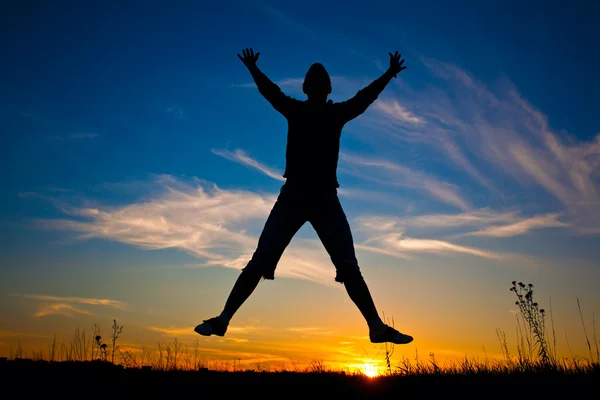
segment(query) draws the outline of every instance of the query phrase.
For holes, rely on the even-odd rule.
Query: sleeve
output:
[[[393,76],[391,72],[388,70],[380,77],[364,88],[358,91],[355,96],[348,100],[340,103],[341,113],[341,117],[344,123],[348,122],[365,112],[368,107],[375,101],[390,81]]]
[[[296,100],[284,94],[278,86],[274,83],[261,71],[257,67],[250,70],[250,71],[259,91],[268,102],[279,112],[287,118],[291,113],[295,104]]]

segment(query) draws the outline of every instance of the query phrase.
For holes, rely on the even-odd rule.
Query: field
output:
[[[127,368],[104,361],[78,362],[54,362],[19,359],[12,360],[2,359],[0,363],[0,372],[6,388],[15,385],[19,391],[28,397],[35,395],[57,395],[61,398],[99,397],[156,398],[167,399],[183,396],[199,398],[230,398],[241,397],[250,399],[270,397],[314,399],[319,398],[402,398],[408,394],[424,396],[439,395],[447,396],[456,394],[464,398],[484,398],[502,396],[539,396],[548,394],[573,398],[597,392],[600,381],[600,368],[596,365],[583,366],[578,369],[540,368],[533,365],[527,369],[483,369],[473,366],[472,370],[436,371],[432,369],[369,378],[362,374],[349,374],[342,372],[261,372],[251,371],[227,372],[202,369],[196,371],[176,370],[156,370],[149,368]]]

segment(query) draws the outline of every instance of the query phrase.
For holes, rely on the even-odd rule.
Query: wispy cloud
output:
[[[421,59],[422,63],[439,79],[436,84],[421,90],[387,91],[387,95],[400,104],[407,104],[415,115],[424,122],[407,128],[406,124],[394,124],[367,118],[367,122],[387,137],[377,139],[394,142],[399,146],[403,143],[410,143],[413,148],[421,146],[452,162],[457,168],[488,189],[505,194],[511,190],[518,191],[535,185],[547,191],[564,205],[565,210],[553,210],[564,212],[564,220],[581,232],[600,233],[600,177],[597,172],[600,165],[600,133],[587,140],[576,140],[563,132],[559,133],[549,126],[547,117],[521,96],[515,86],[505,77],[492,85],[483,83],[469,73],[454,65],[431,59]],[[385,102],[379,102],[379,110],[386,109]]]
[[[435,239],[412,238],[405,236],[404,232],[398,224],[398,220],[391,219],[381,216],[367,217],[358,218],[357,220],[362,230],[370,233],[369,238],[358,246],[363,247],[367,250],[371,249],[376,252],[402,258],[406,258],[406,253],[411,253],[420,252],[441,254],[462,253],[490,259],[501,259],[502,255],[493,252],[456,244],[447,241]]]
[[[469,226],[473,226],[477,227],[491,224],[512,223],[519,219],[517,211],[503,212],[496,212],[492,210],[472,210],[472,211],[455,214],[426,214],[405,218],[396,218],[384,217],[388,224],[392,223],[400,225],[427,228],[451,228]]]
[[[198,334],[194,332],[192,327],[177,328],[171,327],[167,327],[165,328],[161,327],[149,326],[148,329],[152,331],[161,333],[168,336],[176,336],[174,337],[183,336],[197,336]]]
[[[248,166],[265,175],[279,181],[285,181],[281,172],[270,166],[251,157],[242,149],[236,149],[232,151],[226,150],[211,149],[211,152],[229,160],[235,162]],[[399,200],[398,195],[391,195],[380,191],[352,188],[340,188],[337,193],[341,196],[358,200],[368,200],[371,202],[385,203],[397,205]]]
[[[156,184],[163,190],[151,201],[146,201],[115,208],[92,208],[71,206],[62,208],[68,215],[85,219],[40,220],[39,224],[52,228],[72,230],[80,232],[82,238],[103,238],[131,244],[150,249],[180,248],[194,254],[212,259],[222,259],[224,254],[232,252],[237,253],[241,250],[250,251],[256,241],[245,233],[248,221],[265,219],[276,197],[263,195],[241,190],[237,191],[223,190],[217,187],[207,188],[201,185],[191,186],[175,179],[162,177]]]
[[[466,155],[464,150],[459,147],[454,141],[442,135],[439,139],[439,143],[445,151],[446,156],[461,168],[469,175],[482,185],[493,191],[498,191],[495,185],[477,169]]]
[[[122,309],[126,307],[126,303],[116,300],[93,298],[70,297],[54,296],[31,294],[22,294],[21,297],[49,302],[72,303],[87,305],[103,306],[118,309]]]
[[[250,259],[258,241],[258,235],[276,199],[276,195],[261,194],[242,190],[223,190],[215,186],[210,187],[206,184],[191,185],[170,177],[161,176],[155,183],[158,189],[152,198],[145,198],[140,202],[118,207],[89,207],[58,203],[58,207],[66,214],[66,219],[36,220],[39,227],[50,229],[59,229],[77,232],[80,239],[100,238],[122,242],[148,249],[178,248],[205,260],[198,266],[220,266],[228,268],[241,269]],[[335,286],[334,278],[335,272],[326,253],[318,241],[297,238],[286,250],[277,268],[276,276],[314,281],[326,285]]]
[[[527,233],[535,229],[559,227],[569,227],[569,224],[559,221],[558,218],[561,214],[551,214],[549,215],[537,216],[525,219],[511,224],[500,226],[491,226],[478,231],[469,233],[468,235],[498,237],[504,237],[520,235]]]
[[[94,313],[71,304],[65,303],[54,303],[52,304],[46,304],[40,307],[34,314],[35,317],[42,317],[52,315],[59,315],[63,316],[72,317],[82,315],[94,315]]]
[[[554,228],[565,228],[571,225],[558,220],[561,214],[555,213],[526,217],[520,216],[516,211],[506,212],[496,212],[489,210],[475,210],[457,214],[429,214],[407,217],[399,217],[391,215],[365,215],[357,218],[360,228],[372,232],[386,232],[394,230],[401,231],[413,229],[426,230],[433,232],[438,232],[453,229],[463,231],[462,235],[474,236],[507,237],[525,234],[535,229]]]
[[[59,208],[65,212],[65,219],[38,220],[38,226],[50,229],[61,229],[76,232],[81,240],[96,238],[118,241],[147,249],[177,248],[199,257],[198,267],[211,266],[239,269],[243,268],[250,259],[257,245],[259,233],[276,199],[276,195],[261,194],[242,190],[225,190],[197,181],[193,185],[172,177],[162,175],[154,181],[157,189],[151,196],[145,196],[141,201],[118,207],[99,206],[89,207],[58,203]],[[277,267],[276,277],[307,280],[333,287],[340,287],[334,282],[335,270],[329,256],[318,239],[296,237],[285,251]],[[417,239],[404,235],[399,236],[396,228],[382,235],[374,235],[372,230],[368,241],[356,244],[357,250],[395,257],[408,258],[419,252],[462,253],[491,258],[494,254],[484,251],[437,240]],[[94,299],[66,298],[81,304],[104,304],[117,307],[119,303]],[[48,296],[42,297],[36,296],[40,300],[65,300]]]
[[[222,338],[226,341],[231,341],[235,343],[248,343],[249,341],[248,339],[238,338],[228,337],[224,337],[226,338]]]
[[[228,332],[240,334],[249,333],[257,330],[257,327],[253,326],[232,326],[228,328]]]
[[[421,191],[425,192],[442,202],[452,205],[461,209],[466,210],[471,208],[468,201],[460,195],[458,186],[434,178],[423,172],[414,170],[403,165],[388,160],[383,158],[369,158],[364,156],[342,152],[339,159],[346,165],[346,171],[356,176],[385,185],[392,185],[409,187]],[[370,168],[369,173],[365,173],[355,167],[364,168]]]
[[[39,301],[41,303],[37,310],[33,315],[36,317],[42,317],[52,315],[58,315],[70,317],[85,315],[97,315],[83,306],[98,306],[116,309],[124,309],[127,305],[123,302],[115,300],[95,298],[67,297],[30,294],[22,294],[17,296]]]
[[[393,99],[391,100],[381,100],[377,101],[374,105],[375,109],[379,110],[385,117],[391,118],[394,122],[406,124],[406,123],[411,124],[419,125],[424,123],[423,119],[415,115],[409,111],[404,108],[397,100]]]
[[[321,244],[317,240],[296,238],[286,249],[277,267],[276,276],[295,279],[307,280],[328,286],[333,287],[337,286],[334,281],[335,275],[335,270]],[[223,266],[231,268],[240,269],[246,265],[251,256],[250,252],[239,257],[226,260],[220,259],[209,260],[203,265],[210,266]]]
[[[262,173],[274,179],[281,181],[285,180],[282,175],[282,173],[260,162],[255,159],[250,157],[244,150],[240,149],[235,149],[234,151],[214,149],[211,149],[211,152],[227,159],[247,166],[257,170]]]
[[[374,244],[385,250],[391,255],[396,253],[401,258],[404,252],[424,252],[441,254],[462,253],[492,259],[501,259],[502,255],[489,251],[482,250],[475,248],[451,243],[443,240],[410,238],[404,238],[402,232],[397,233],[388,233],[373,238],[369,240],[370,245]]]
[[[563,204],[564,209],[548,211],[564,213],[563,221],[583,233],[600,233],[600,150],[600,133],[587,140],[577,140],[565,133],[553,130],[548,123],[548,118],[520,95],[516,87],[506,77],[488,85],[454,65],[431,59],[420,59],[421,63],[438,79],[435,84],[416,91],[405,83],[391,86],[372,107],[376,112],[366,112],[350,131],[380,150],[378,158],[382,160],[405,159],[406,152],[421,153],[452,170],[454,175],[448,184],[451,185],[459,179],[464,183],[464,174],[489,192],[480,194],[480,200],[492,197],[504,198],[520,192],[520,197],[534,185],[548,192]],[[428,191],[465,210],[474,203],[473,199],[453,198],[451,194],[458,194],[456,188],[439,192],[440,185],[433,185]],[[389,163],[374,163],[379,167],[390,167]],[[395,174],[406,178],[399,168]],[[404,166],[413,169],[408,161]]]

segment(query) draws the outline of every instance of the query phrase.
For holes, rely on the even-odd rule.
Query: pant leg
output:
[[[243,271],[258,271],[264,279],[273,280],[276,267],[285,249],[289,244],[293,237],[306,221],[306,214],[298,204],[294,202],[287,192],[282,191],[279,196],[266,222],[258,242],[257,248],[248,264]]]
[[[345,214],[336,193],[332,193],[323,197],[319,204],[315,206],[309,217],[309,220],[323,244],[329,255],[336,269],[336,274],[335,281],[342,283],[350,276],[362,278],[355,253],[351,230]]]

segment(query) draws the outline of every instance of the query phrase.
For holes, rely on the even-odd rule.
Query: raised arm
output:
[[[255,54],[252,48],[242,50],[243,56],[237,54],[238,57],[248,69],[259,91],[272,106],[283,115],[287,117],[295,100],[284,94],[278,86],[274,83],[260,70],[256,64],[259,57],[260,53]]]
[[[390,59],[390,67],[380,77],[364,88],[359,91],[354,97],[344,102],[340,103],[342,111],[342,116],[341,116],[345,123],[357,117],[366,111],[366,110],[377,98],[391,80],[393,78],[397,77],[397,74],[408,67],[403,66],[405,59],[401,60],[401,56],[396,50],[395,54],[389,53]]]

